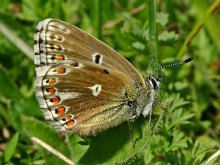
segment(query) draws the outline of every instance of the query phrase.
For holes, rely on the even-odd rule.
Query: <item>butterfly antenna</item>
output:
[[[156,58],[155,56],[154,56],[148,66],[147,74],[148,73],[149,74],[150,73],[150,69],[153,62]]]
[[[161,69],[175,66],[184,64],[189,62],[193,60],[193,57],[191,57],[183,61],[175,63],[170,64],[163,66],[160,67],[154,70],[153,74],[159,70],[161,70]]]

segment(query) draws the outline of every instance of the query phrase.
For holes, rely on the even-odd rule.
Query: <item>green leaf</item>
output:
[[[182,132],[178,132],[177,130],[172,134],[175,135],[171,145],[168,147],[171,149],[168,149],[174,151],[181,148],[186,148],[187,146],[187,139],[185,138],[183,133]]]
[[[166,42],[169,44],[171,44],[175,42],[178,38],[178,33],[177,35],[174,31],[168,32],[169,31],[165,31],[161,33],[158,38],[160,42],[161,41]]]
[[[165,26],[167,24],[168,20],[168,14],[166,13],[160,12],[158,13],[157,14],[157,22],[163,26]]]
[[[127,121],[120,125],[115,128],[109,129],[107,131],[97,135],[96,137],[90,137],[90,145],[88,150],[83,156],[78,163],[78,165],[85,165],[90,164],[97,165],[106,164],[104,165],[120,164],[124,164],[130,162],[137,163],[138,157],[142,157],[142,153],[145,147],[147,147],[152,138],[149,128],[148,123],[148,119],[143,117],[139,117],[133,124],[133,130],[132,128],[135,143],[135,147],[132,147],[131,135],[130,134]],[[162,120],[164,114],[161,109],[158,115],[153,115],[152,121],[153,131],[154,133],[157,132],[159,126]]]
[[[57,132],[51,127],[50,127],[44,123],[41,122],[29,117],[23,116],[22,117],[22,123],[29,137],[35,137],[41,140],[51,146],[58,151],[70,159],[71,157],[71,155],[67,145],[59,136]],[[67,163],[62,160],[51,153],[42,147],[40,147],[43,156],[46,163],[46,164],[51,165],[51,164],[56,165],[66,165]]]
[[[178,95],[172,96],[170,98],[172,101],[171,105],[169,109],[170,112],[174,111],[175,109],[184,105],[190,104],[189,103],[189,101],[186,101],[181,98],[180,99],[180,94],[176,94]]]
[[[12,138],[7,144],[7,148],[5,150],[3,157],[4,157],[4,161],[5,163],[9,161],[12,157],[15,151],[18,141],[19,133],[16,133]]]
[[[140,25],[137,23],[136,23],[132,25],[133,29],[132,28],[132,33],[137,36],[142,37],[145,32],[146,32],[145,29],[142,28],[142,25]]]
[[[7,6],[9,2],[9,0],[1,0],[0,3],[0,7],[1,5],[0,11],[3,11],[7,9]]]
[[[21,98],[21,95],[17,89],[15,85],[10,78],[7,73],[7,70],[5,69],[0,65],[0,98],[3,94],[4,97],[17,99]]]
[[[184,111],[184,113],[182,109],[176,109],[173,114],[173,120],[171,126],[170,124],[170,128],[171,128],[176,125],[185,124],[189,124],[190,122],[191,121],[187,121],[194,116],[196,115],[194,114],[189,113],[191,112]]]
[[[137,42],[132,43],[132,46],[137,49],[142,51],[147,47],[142,43],[137,41]]]
[[[86,141],[77,135],[71,135],[68,139],[67,141],[68,147],[70,151],[72,160],[75,162],[77,162],[83,155],[88,149],[89,145],[88,141]]]

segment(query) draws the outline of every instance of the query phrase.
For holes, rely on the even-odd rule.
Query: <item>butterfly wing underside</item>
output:
[[[47,120],[59,131],[75,133],[83,136],[94,135],[101,131],[119,124],[128,118],[128,109],[126,93],[131,91],[135,93],[135,88],[134,83],[139,82],[136,84],[142,88],[145,84],[143,79],[133,66],[125,59],[115,51],[105,44],[86,33],[76,27],[61,21],[52,19],[46,19],[38,24],[36,33],[34,37],[35,45],[34,44],[35,57],[35,61],[37,77],[35,84],[36,95],[38,100]]]

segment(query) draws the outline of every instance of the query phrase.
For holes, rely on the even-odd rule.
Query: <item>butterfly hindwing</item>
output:
[[[79,134],[83,136],[93,135],[101,131],[125,121],[129,116],[126,94],[125,93],[135,89],[132,81],[122,73],[93,64],[86,63],[72,62],[73,63],[56,65],[49,67],[42,67],[45,71],[42,76],[38,76],[35,84],[36,94],[42,110],[45,114],[47,120],[51,122],[59,131],[69,132]]]

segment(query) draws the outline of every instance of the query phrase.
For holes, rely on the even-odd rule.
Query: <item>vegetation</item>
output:
[[[219,60],[220,54],[220,15],[219,10],[220,0],[194,0],[174,1],[168,0],[164,1],[122,0],[77,0],[71,1],[53,0],[0,0],[0,7],[0,129],[0,163],[10,165],[46,164],[51,165],[68,164],[37,143],[35,137],[45,142],[74,162],[80,165],[85,164],[114,164],[179,165],[199,165],[203,164],[212,165],[220,164],[219,150],[220,146],[220,64]],[[45,122],[44,117],[35,98],[33,86],[35,78],[35,73],[33,59],[33,37],[37,23],[46,18],[57,18],[77,26],[105,42],[124,56],[145,76],[147,68],[153,56],[158,58],[153,65],[154,69],[161,65],[182,60],[192,56],[194,61],[183,66],[161,70],[163,77],[162,87],[158,95],[162,104],[167,106],[166,110],[157,107],[153,116],[153,135],[149,134],[148,118],[140,117],[133,125],[133,131],[136,144],[133,149],[128,127],[126,123],[102,133],[94,137],[83,139],[75,135],[71,136],[62,141],[57,132]],[[219,156],[211,159],[214,154]]]

